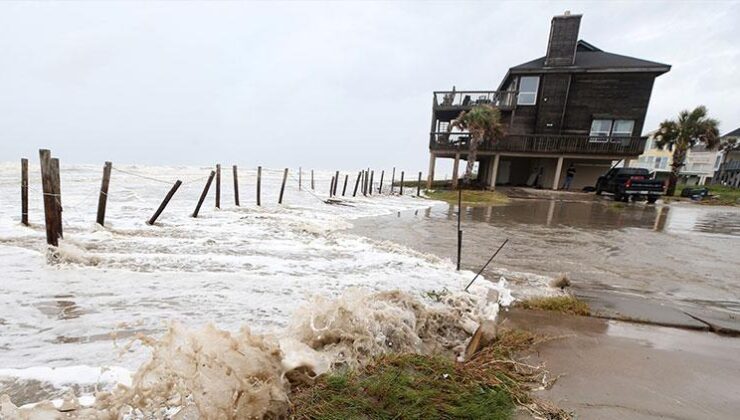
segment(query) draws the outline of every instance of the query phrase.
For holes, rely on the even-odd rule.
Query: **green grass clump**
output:
[[[564,295],[566,296],[542,297],[538,297],[526,299],[518,303],[517,306],[526,309],[530,309],[552,311],[567,314],[588,316],[590,313],[590,308],[586,303],[571,295]]]
[[[733,188],[716,184],[711,185],[697,186],[692,186],[692,188],[700,188],[704,187],[708,188],[710,196],[700,202],[701,204],[714,205],[736,205],[740,204],[740,189]],[[676,189],[674,193],[674,197],[680,197],[681,191],[688,186],[684,184],[677,184]]]
[[[467,205],[474,206],[485,206],[509,203],[509,198],[505,195],[496,191],[476,190],[462,190],[462,202]],[[426,190],[425,193],[428,198],[447,202],[452,204],[456,204],[458,200],[458,190]]]
[[[302,390],[292,397],[293,417],[304,419],[393,419],[397,418],[412,419],[449,418],[470,419],[511,419],[514,412],[515,406],[510,394],[500,383],[489,384],[476,378],[459,364],[440,356],[427,356],[412,354],[396,354],[379,357],[371,364],[357,371],[344,371],[321,376],[313,386]]]

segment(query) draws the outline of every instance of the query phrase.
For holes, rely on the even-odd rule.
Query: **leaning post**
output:
[[[343,184],[342,196],[345,196],[348,180],[348,174],[345,174],[344,185]]]
[[[111,162],[106,161],[103,170],[103,174],[99,196],[97,213],[97,217],[96,221],[99,225],[104,226],[105,217],[107,201],[112,164]]]
[[[149,225],[153,225],[164,210],[167,205],[171,199],[182,183],[180,180],[177,180],[173,186],[167,194],[162,202],[156,211],[147,223]]]
[[[334,183],[332,193],[333,197],[337,195],[337,191],[339,179],[339,171],[336,171],[335,174],[334,179]]]
[[[330,184],[329,193],[329,197],[332,197],[333,195],[334,186],[335,182],[335,178],[333,175]]]
[[[192,215],[193,218],[197,218],[200,209],[206,197],[210,187],[215,175],[215,171],[211,171],[208,178],[205,186],[199,199],[195,209]]]
[[[26,226],[29,226],[28,217],[28,158],[22,158],[21,161],[21,223]]]
[[[357,193],[359,184],[360,182],[361,174],[361,170],[358,174],[355,185],[353,195],[351,196],[355,197]]]
[[[288,168],[285,168],[280,191],[278,204],[282,204],[284,193],[285,185],[287,180],[288,172]]]

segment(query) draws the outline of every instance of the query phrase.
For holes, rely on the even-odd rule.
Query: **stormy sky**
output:
[[[105,160],[123,163],[162,164],[230,164],[326,168],[397,167],[426,171],[432,91],[450,89],[496,89],[508,67],[545,55],[551,17],[566,10],[583,14],[580,37],[607,51],[670,64],[673,70],[657,79],[650,102],[646,131],[682,109],[705,103],[725,133],[740,126],[740,42],[740,2],[571,2],[287,2],[283,3],[209,2],[1,2],[0,12],[0,161],[14,161],[24,155],[36,159],[38,147],[48,147],[65,162],[100,163]]]

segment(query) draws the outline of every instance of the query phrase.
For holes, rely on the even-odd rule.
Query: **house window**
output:
[[[612,133],[612,137],[631,137],[633,132],[634,124],[634,120],[615,120],[613,126]]]
[[[602,138],[602,141],[606,141],[606,138],[610,135],[612,127],[612,120],[602,119],[593,120],[591,128],[590,135],[593,138]]]
[[[536,105],[536,100],[539,81],[539,76],[525,76],[520,78],[519,87],[519,91],[518,95],[517,100],[518,105]]]
[[[666,157],[657,157],[655,160],[654,170],[655,169],[665,169],[667,165],[667,162],[668,158]]]

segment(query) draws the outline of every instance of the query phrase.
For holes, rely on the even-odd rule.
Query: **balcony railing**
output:
[[[516,104],[516,91],[434,91],[434,108],[464,108],[482,104],[492,105],[502,109],[512,109]]]
[[[484,142],[477,150],[482,151],[510,152],[525,153],[557,153],[580,154],[592,154],[636,156],[643,153],[646,137],[601,137],[557,135],[526,135],[510,134],[496,142]],[[459,151],[464,153],[468,148],[470,137],[469,133],[457,133],[433,132],[430,139],[430,149],[438,151]]]

